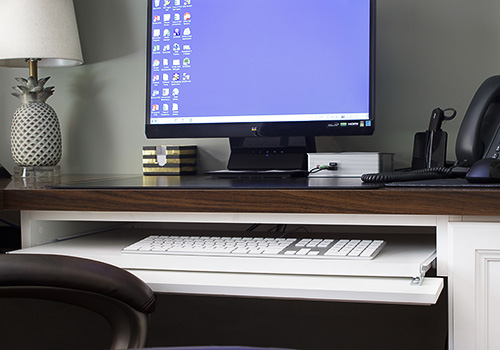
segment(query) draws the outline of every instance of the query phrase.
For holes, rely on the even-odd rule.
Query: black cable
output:
[[[260,226],[262,224],[253,224],[245,231],[249,232],[254,230]]]
[[[0,222],[5,224],[10,227],[17,229],[20,229],[20,226],[16,224],[15,224],[3,219],[0,219]]]
[[[435,168],[430,168],[406,171],[383,173],[374,173],[364,174],[360,177],[362,181],[368,183],[386,183],[400,181],[410,181],[430,179],[435,179],[451,177],[453,176],[452,171],[453,168],[441,167],[433,167]]]
[[[325,170],[329,170],[334,171],[338,170],[338,163],[336,162],[331,162],[327,165],[318,165],[314,168],[309,170],[308,174],[311,174],[319,172]]]

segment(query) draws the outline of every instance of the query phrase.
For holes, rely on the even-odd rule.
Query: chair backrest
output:
[[[295,349],[283,348],[256,347],[236,346],[196,346],[192,347],[178,347],[156,348],[153,349],[157,350],[293,350]]]
[[[123,269],[107,264],[87,259],[58,255],[26,254],[0,254],[0,298],[23,298],[52,300],[82,307],[99,314],[109,322],[112,330],[112,337],[110,349],[127,349],[144,347],[147,335],[149,323],[149,314],[154,310],[155,296],[152,290],[140,279]]]

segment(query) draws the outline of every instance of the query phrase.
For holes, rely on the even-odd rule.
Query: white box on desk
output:
[[[313,172],[308,175],[311,177],[361,177],[362,174],[369,173],[389,172],[393,171],[393,159],[394,155],[391,153],[367,152],[342,152],[340,153],[308,153],[308,169],[310,170],[322,166],[327,166],[332,163],[336,163],[336,170],[321,170],[317,172]]]

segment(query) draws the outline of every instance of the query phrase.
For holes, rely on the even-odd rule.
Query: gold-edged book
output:
[[[163,145],[159,146],[143,146],[143,175],[192,175],[197,173],[197,164],[196,160],[197,152],[197,146],[173,145]]]

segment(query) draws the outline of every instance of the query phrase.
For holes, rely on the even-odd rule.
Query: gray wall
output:
[[[443,126],[450,136],[448,158],[454,160],[454,141],[462,118],[475,90],[486,77],[500,73],[500,2],[496,0],[378,0],[376,96],[377,130],[371,137],[322,137],[317,140],[319,151],[379,151],[396,153],[396,167],[402,167],[410,165],[414,132],[426,130],[432,108],[455,107],[459,117]],[[61,163],[63,173],[141,174],[141,146],[149,144],[172,143],[183,144],[198,143],[200,155],[200,167],[204,170],[224,167],[228,153],[228,144],[226,139],[182,140],[146,140],[144,135],[145,53],[146,0],[74,0],[85,61],[85,65],[75,68],[41,69],[40,76],[53,76],[48,84],[56,86],[56,94],[48,100],[58,113],[63,130],[63,159]],[[27,76],[27,70],[0,68],[0,162],[11,171],[14,165],[9,152],[9,133],[11,116],[19,103],[10,93],[16,76]]]

